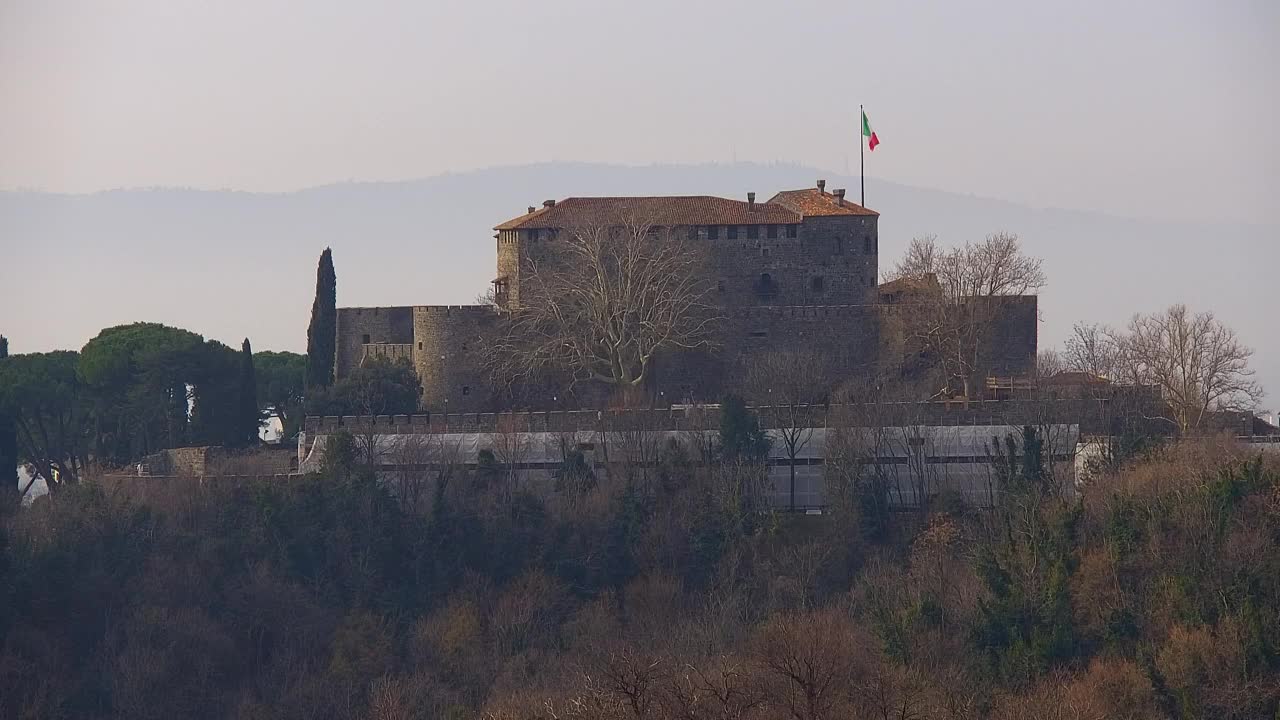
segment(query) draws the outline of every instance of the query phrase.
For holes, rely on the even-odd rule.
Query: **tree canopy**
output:
[[[11,356],[0,362],[0,412],[12,420],[16,434],[16,461],[32,463],[53,489],[58,485],[75,483],[80,477],[88,452],[90,408],[88,392],[78,373],[79,355],[71,350]]]
[[[379,357],[370,359],[327,391],[313,392],[308,402],[308,413],[322,415],[383,415],[410,414],[416,412],[422,391],[419,378],[412,365],[406,362],[398,362]]]
[[[331,250],[327,247],[322,253],[318,262],[316,290],[307,337],[306,387],[311,388],[326,388],[333,384],[336,346],[336,275],[333,264]]]

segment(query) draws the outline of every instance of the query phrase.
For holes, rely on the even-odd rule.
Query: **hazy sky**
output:
[[[1274,222],[1271,208],[1280,185],[1280,49],[1280,1],[1254,0],[1125,2],[1121,0],[918,2],[632,0],[282,2],[278,0],[127,0],[83,2],[0,0],[0,187],[80,192],[116,187],[163,185],[281,191],[346,179],[398,179],[537,160],[590,160],[640,164],[658,161],[789,160],[839,170],[857,167],[856,112],[862,101],[883,144],[868,160],[868,174],[907,183],[1049,206],[1095,209],[1136,216]]]

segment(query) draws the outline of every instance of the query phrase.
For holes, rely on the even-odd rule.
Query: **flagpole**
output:
[[[865,172],[863,132],[865,121],[865,116],[863,107],[860,103],[860,115],[858,121],[858,142],[860,150],[860,204],[865,208]]]

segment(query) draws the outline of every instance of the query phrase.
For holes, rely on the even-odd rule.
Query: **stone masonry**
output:
[[[822,180],[816,188],[780,192],[767,202],[756,202],[753,192],[745,202],[711,197],[576,198],[547,202],[495,228],[497,274],[493,284],[496,306],[436,306],[344,308],[338,309],[335,375],[343,378],[368,358],[387,357],[412,363],[423,381],[422,409],[455,413],[488,412],[513,409],[556,410],[601,406],[602,389],[579,386],[571,390],[553,379],[518,399],[496,397],[477,360],[504,311],[519,311],[521,276],[530,261],[554,262],[557,232],[600,217],[631,213],[689,233],[689,237],[709,244],[715,283],[714,299],[724,315],[717,352],[670,353],[657,359],[649,389],[655,406],[719,400],[754,355],[776,349],[805,347],[828,355],[848,378],[867,374],[878,364],[884,348],[880,328],[887,312],[909,312],[908,306],[891,306],[878,290],[878,213],[845,199],[843,190],[827,191]],[[1035,364],[1037,324],[1036,297],[1002,298],[1003,307],[991,341],[989,375],[1027,375]]]

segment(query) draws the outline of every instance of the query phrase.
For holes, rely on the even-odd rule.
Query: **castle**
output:
[[[335,374],[340,379],[371,357],[383,357],[411,363],[423,383],[422,410],[467,413],[511,409],[566,409],[598,406],[603,396],[597,388],[546,383],[533,395],[515,400],[496,391],[480,360],[504,312],[519,312],[523,277],[527,277],[531,263],[554,259],[558,231],[623,210],[629,214],[662,218],[662,223],[686,229],[689,239],[708,245],[714,291],[710,295],[721,317],[716,350],[670,352],[660,358],[646,386],[654,406],[716,401],[735,388],[735,379],[753,358],[773,350],[803,348],[828,356],[842,377],[865,375],[902,355],[901,341],[884,330],[886,318],[897,312],[912,312],[901,284],[878,286],[878,213],[847,199],[844,189],[827,190],[821,179],[813,188],[779,192],[766,202],[757,202],[753,192],[743,201],[707,196],[612,197],[572,197],[558,202],[551,200],[495,227],[497,268],[491,305],[340,308],[337,313]],[[1034,369],[1037,327],[1035,296],[1004,298],[978,374],[986,376],[1024,376]]]

